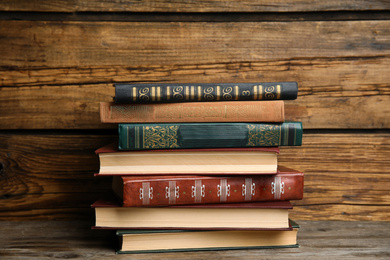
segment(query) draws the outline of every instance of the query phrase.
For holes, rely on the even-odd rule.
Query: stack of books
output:
[[[120,243],[119,253],[132,253],[262,248],[285,247],[297,247],[297,233],[299,226],[289,219],[289,212],[292,208],[291,200],[303,199],[303,172],[278,165],[279,146],[300,146],[302,141],[302,124],[298,122],[285,122],[284,100],[297,99],[298,87],[296,82],[280,82],[276,83],[193,84],[115,84],[115,103],[100,103],[101,121],[105,123],[118,123],[119,134],[118,143],[101,148],[96,151],[100,160],[100,171],[97,175],[113,175],[112,188],[114,196],[99,200],[93,204],[96,216],[95,228],[112,229],[116,230]]]

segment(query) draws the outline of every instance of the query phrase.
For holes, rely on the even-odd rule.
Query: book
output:
[[[112,184],[112,189],[125,207],[160,206],[201,204],[255,202],[264,201],[291,200],[301,200],[303,197],[304,177],[302,172],[279,166],[277,174],[271,175],[222,176],[157,176],[114,176]]]
[[[126,150],[170,149],[197,148],[223,148],[258,147],[281,146],[299,146],[302,142],[302,122],[285,122],[283,123],[155,123],[133,124],[118,124],[119,138],[119,149]]]
[[[243,101],[231,102],[223,102],[193,102],[173,103],[169,104],[165,103],[135,104],[119,104],[104,102],[100,102],[100,114],[101,122],[106,123],[147,123],[192,122],[284,122],[284,101],[259,101],[247,102]]]
[[[253,203],[239,203],[217,204],[176,206],[160,207],[122,207],[118,201],[113,199],[100,199],[91,206],[95,209],[95,228],[124,229],[177,229],[208,230],[263,229],[284,229],[289,228],[288,214],[288,210],[292,208],[292,204],[288,201],[261,202]]]
[[[227,230],[216,231],[212,230],[203,231],[187,230],[117,230],[116,233],[119,238],[120,249],[116,252],[119,254],[178,252],[197,251],[222,250],[245,249],[285,248],[300,247],[297,243],[297,233],[299,228],[298,224],[290,220],[290,230],[237,230],[233,231]]]
[[[170,149],[135,151],[118,150],[114,143],[96,150],[99,157],[100,167],[98,175],[165,175],[181,175],[185,174],[200,175],[208,175],[213,174],[217,175],[244,174],[271,174],[277,172],[277,155],[280,149],[276,147],[264,148],[240,148],[224,149],[220,148],[210,149]]]
[[[269,82],[267,83],[185,83],[181,84],[169,83],[126,84],[115,84],[115,103],[126,103],[181,102],[223,101],[244,101],[267,100],[291,100],[297,98],[298,90],[298,86],[296,82]]]

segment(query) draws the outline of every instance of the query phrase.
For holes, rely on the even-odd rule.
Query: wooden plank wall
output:
[[[317,1],[293,0],[284,1],[256,0],[234,1],[135,1],[97,0],[89,1],[5,0],[0,3],[0,220],[65,220],[93,218],[93,211],[88,207],[98,196],[109,188],[110,179],[93,177],[98,168],[98,159],[93,150],[116,139],[115,126],[99,123],[98,102],[112,100],[114,82],[242,82],[297,81],[299,85],[299,99],[286,102],[286,117],[290,120],[299,120],[304,123],[303,147],[283,147],[279,158],[281,164],[305,171],[305,199],[294,203],[295,207],[291,214],[294,219],[315,220],[390,220],[390,19],[390,2],[382,0]]]

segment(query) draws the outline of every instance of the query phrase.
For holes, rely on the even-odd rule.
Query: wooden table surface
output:
[[[28,222],[4,221],[0,223],[0,259],[7,259],[260,259],[319,259],[339,259],[352,258],[369,259],[373,258],[386,259],[390,258],[390,222],[334,221],[299,221],[301,228],[298,234],[298,241],[301,248],[253,250],[237,250],[202,252],[170,253],[126,255],[115,255],[116,238],[113,231],[101,230],[90,230],[90,222],[48,221],[32,221]]]

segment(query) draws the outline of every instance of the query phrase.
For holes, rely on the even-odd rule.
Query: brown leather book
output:
[[[279,167],[277,175],[258,175],[236,176],[232,177],[226,176],[160,176],[115,176],[112,185],[114,192],[123,203],[124,208],[125,207],[158,206],[227,203],[256,202],[265,201],[298,200],[303,199],[304,177],[302,172],[283,167]]]
[[[186,122],[284,122],[284,101],[254,101],[252,102],[239,101],[235,102],[200,102],[174,103],[128,104],[117,104],[104,102],[100,103],[100,114],[101,122],[106,123],[163,123]]]

